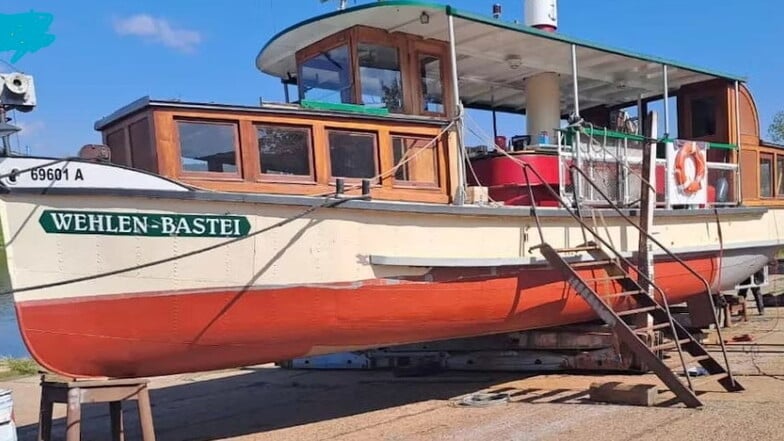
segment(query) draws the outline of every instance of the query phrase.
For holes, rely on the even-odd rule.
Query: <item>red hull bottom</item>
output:
[[[546,267],[501,268],[492,274],[489,269],[434,269],[426,279],[384,279],[324,286],[296,286],[272,289],[240,288],[194,292],[151,293],[23,302],[17,304],[20,326],[25,341],[33,357],[47,369],[67,376],[128,377],[151,376],[245,366],[323,353],[547,327],[590,320],[596,317],[592,310],[563,280],[560,274]],[[678,264],[671,262],[656,262],[656,283],[664,289],[672,305],[704,291],[703,285]],[[717,268],[715,259],[706,256],[690,258],[687,263],[709,281],[714,280]],[[613,293],[622,290],[613,282],[596,283],[597,293]],[[616,309],[627,309],[636,306],[630,299],[616,299]],[[606,271],[586,269],[582,274],[587,278],[601,277]]]

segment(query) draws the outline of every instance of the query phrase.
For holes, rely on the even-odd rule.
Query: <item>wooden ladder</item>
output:
[[[638,283],[629,271],[639,272],[635,267],[625,269],[618,259],[612,258],[597,245],[590,242],[583,246],[565,249],[555,249],[546,243],[536,246],[550,265],[564,274],[567,281],[605,323],[611,327],[621,341],[627,345],[662,381],[675,395],[677,399],[689,407],[701,407],[703,404],[696,395],[695,385],[687,371],[688,364],[696,362],[706,370],[708,375],[699,377],[700,384],[709,381],[718,382],[725,390],[733,392],[745,390],[720,363],[681,325],[673,319],[667,306],[659,303]],[[591,285],[608,280],[617,283],[622,292],[598,293]],[[636,307],[621,311],[615,311],[608,301],[619,298],[633,299]],[[625,321],[639,314],[646,314],[652,318],[652,325],[638,327]],[[651,346],[642,338],[657,330],[670,341]],[[569,262],[562,254],[586,251],[592,256],[593,260]],[[678,353],[675,365],[667,364],[656,354],[662,351],[676,349]],[[588,279],[581,276],[581,268],[606,271],[606,276]],[[685,381],[678,376],[676,369],[683,372]],[[659,291],[651,282],[652,287]]]

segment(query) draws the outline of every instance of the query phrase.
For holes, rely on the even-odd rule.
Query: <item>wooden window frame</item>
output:
[[[178,176],[190,178],[195,178],[224,181],[244,181],[246,174],[244,169],[243,158],[240,139],[241,134],[240,129],[241,121],[234,119],[208,118],[196,118],[180,116],[175,115],[172,122],[173,126],[173,139],[176,150],[176,155],[178,162]],[[231,125],[234,129],[234,147],[237,172],[232,172],[188,171],[183,168],[182,159],[182,152],[179,127],[179,122],[221,125]]]
[[[295,58],[297,73],[297,78],[298,102],[304,99],[302,75],[301,74],[301,68],[303,63],[321,54],[345,45],[349,54],[349,66],[351,66],[350,79],[351,95],[351,103],[356,103],[357,98],[355,92],[357,71],[355,71],[356,57],[356,52],[354,44],[348,31],[340,31],[298,51],[295,54]]]
[[[780,193],[778,191],[778,186],[779,182],[776,178],[779,172],[779,159],[784,160],[784,152],[782,153],[776,153],[772,156],[774,156],[773,176],[775,187],[774,185],[773,190],[774,198],[780,199],[784,199],[784,192]],[[781,171],[784,173],[784,170]]]
[[[407,51],[407,39],[404,34],[390,33],[379,29],[358,25],[348,30],[352,44],[351,47],[353,60],[352,65],[354,84],[354,102],[358,104],[364,104],[361,102],[362,94],[362,82],[359,63],[358,51],[358,47],[360,43],[390,47],[396,49],[401,79],[402,96],[403,102],[402,112],[405,114],[412,114],[412,98],[411,87],[407,82],[408,72],[410,72],[410,62],[409,57],[406,57]]]
[[[434,171],[435,183],[429,183],[405,180],[399,180],[395,178],[395,173],[391,174],[390,179],[391,179],[393,188],[422,189],[440,189],[442,185],[441,176],[441,168],[439,159],[441,155],[440,146],[440,140],[436,140],[429,148],[433,149],[435,170]],[[429,143],[433,141],[432,137],[427,137],[423,135],[418,135],[395,132],[391,132],[389,135],[390,138],[389,147],[392,152],[392,168],[397,164],[394,161],[394,138],[405,138],[421,140]]]
[[[760,199],[768,200],[776,198],[776,194],[775,163],[775,159],[776,155],[774,153],[759,151],[757,165],[759,169],[758,182],[758,194]],[[771,162],[771,174],[770,178],[771,192],[770,196],[764,196],[762,190],[762,163],[763,159],[769,159]]]
[[[326,150],[326,156],[324,160],[326,164],[327,176],[328,185],[335,185],[335,181],[338,177],[342,179],[347,183],[360,183],[365,179],[372,179],[370,178],[354,178],[337,176],[333,175],[329,138],[330,132],[334,132],[353,133],[373,136],[374,144],[373,150],[375,170],[375,174],[371,181],[371,186],[376,187],[382,186],[382,179],[376,177],[385,171],[383,169],[384,165],[382,159],[384,153],[381,147],[381,139],[382,134],[378,131],[349,128],[331,125],[324,126],[324,138]]]
[[[258,161],[256,161],[258,173],[257,181],[262,182],[269,182],[313,184],[317,184],[316,159],[316,154],[314,146],[314,134],[315,126],[303,124],[302,125],[279,123],[268,121],[250,121],[254,129],[255,136],[255,150],[257,151]],[[286,175],[263,173],[262,170],[263,160],[262,162],[257,128],[261,126],[300,130],[306,131],[307,135],[309,175]]]
[[[411,63],[412,67],[412,75],[409,79],[415,83],[411,86],[416,96],[414,100],[417,109],[416,114],[437,117],[446,117],[449,112],[449,104],[451,101],[451,80],[449,77],[447,46],[443,43],[439,44],[434,42],[420,41],[411,41],[408,54],[412,57]],[[419,66],[420,56],[435,56],[440,62],[442,97],[444,112],[432,112],[424,110],[424,102],[422,98],[422,90],[419,71]]]

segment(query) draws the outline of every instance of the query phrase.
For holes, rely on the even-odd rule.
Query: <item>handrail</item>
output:
[[[620,261],[629,267],[637,268],[598,233],[591,228],[578,216],[568,206],[560,196],[531,165],[526,162],[513,158],[523,166],[524,170],[528,169],[542,182],[548,191],[564,208],[570,216],[574,219],[595,238],[611,251]],[[666,293],[645,274],[637,270],[638,276],[642,278],[646,284],[658,291],[661,295],[671,328],[675,334],[675,340],[679,339],[671,313]],[[687,371],[680,343],[676,347],[684,370],[684,374],[686,378],[690,389],[693,389],[692,383]],[[540,237],[543,238],[543,234],[539,217],[534,201],[531,199],[531,210],[536,222]],[[623,217],[633,225],[639,229],[639,226],[625,217]],[[582,171],[572,165],[571,168],[576,170],[585,176]],[[610,202],[612,206],[622,214],[612,202]],[[589,179],[585,179],[589,182],[594,183]],[[600,192],[604,198],[607,196]],[[734,381],[730,373],[730,379]],[[727,370],[729,374],[729,365]]]
[[[651,241],[659,247],[666,254],[671,257],[704,284],[712,307],[713,312],[714,324],[716,325],[717,335],[721,345],[728,375],[734,385],[734,379],[731,372],[725,346],[716,314],[716,306],[712,296],[710,286],[706,279],[694,270],[649,233],[645,231],[636,223],[623,213],[618,207],[614,205],[609,197],[592,181],[587,176],[583,171],[571,164],[570,168],[581,174],[597,191],[621,217],[634,227],[641,233],[645,235],[647,239]]]

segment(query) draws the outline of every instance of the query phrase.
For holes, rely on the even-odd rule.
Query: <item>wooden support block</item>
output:
[[[472,204],[486,204],[489,202],[489,198],[488,187],[472,186],[467,187],[467,203]]]
[[[626,404],[642,406],[654,406],[658,393],[656,385],[646,384],[629,384],[617,382],[608,382],[600,383],[596,382],[591,384],[589,391],[589,398],[594,401],[621,404]]]

